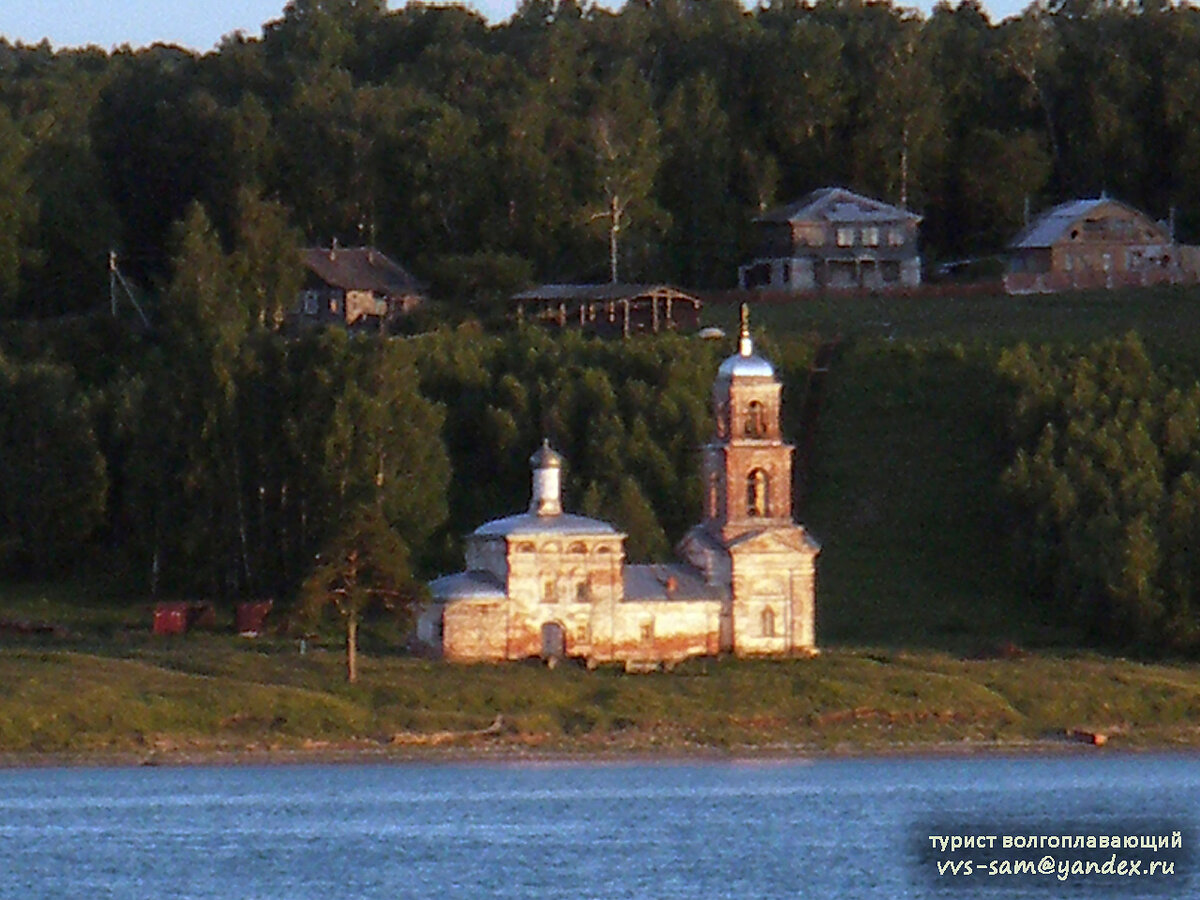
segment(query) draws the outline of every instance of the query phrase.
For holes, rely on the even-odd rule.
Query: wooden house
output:
[[[754,220],[759,235],[755,259],[739,268],[739,287],[789,291],[804,291],[824,289],[880,289],[920,285],[921,267],[918,245],[920,216],[898,207],[835,186],[813,191],[797,201],[771,210]]]
[[[1098,198],[1067,201],[1040,214],[1021,231],[1009,245],[1005,285],[1010,294],[1175,283],[1197,282],[1199,248],[1177,245],[1169,227],[1130,206],[1102,195]]]
[[[546,284],[519,293],[512,298],[518,319],[560,327],[574,327],[601,334],[629,336],[633,334],[696,329],[702,301],[697,297],[666,284],[637,284],[603,283],[599,284]]]
[[[383,329],[392,320],[411,311],[425,299],[422,285],[402,267],[381,252],[371,247],[338,247],[336,243],[329,248],[311,248],[300,251],[306,274],[296,313],[300,322],[310,324],[338,324],[348,327]]]

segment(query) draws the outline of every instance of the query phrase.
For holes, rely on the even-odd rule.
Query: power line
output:
[[[115,250],[110,250],[109,254],[110,292],[110,305],[111,313],[114,319],[117,315],[117,290],[118,286],[123,290],[127,298],[138,314],[146,328],[150,328],[150,323],[140,305],[137,301],[131,288],[119,269],[117,263],[117,255]]]

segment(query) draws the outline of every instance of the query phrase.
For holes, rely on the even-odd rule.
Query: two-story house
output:
[[[1066,201],[1036,216],[1009,245],[1005,287],[1011,293],[1046,292],[1079,289],[1196,282],[1200,276],[1200,253],[1196,247],[1176,244],[1170,227],[1123,203],[1103,195],[1098,198]]]
[[[822,289],[881,289],[897,286],[917,286],[921,281],[918,233],[921,217],[901,208],[835,186],[815,190],[797,201],[770,210],[755,220],[759,238],[756,258],[739,268],[739,287],[791,291]]]

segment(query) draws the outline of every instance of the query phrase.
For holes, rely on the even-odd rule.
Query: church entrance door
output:
[[[565,654],[565,634],[562,625],[556,622],[548,622],[543,625],[541,630],[542,646],[542,658],[550,660],[555,660],[563,658]]]

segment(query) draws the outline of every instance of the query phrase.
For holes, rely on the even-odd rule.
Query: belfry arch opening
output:
[[[747,477],[747,515],[751,517],[769,517],[769,479],[766,472],[762,469],[754,469]]]
[[[767,432],[766,415],[764,405],[757,399],[748,404],[745,417],[744,428],[745,437],[756,438],[765,437]]]

